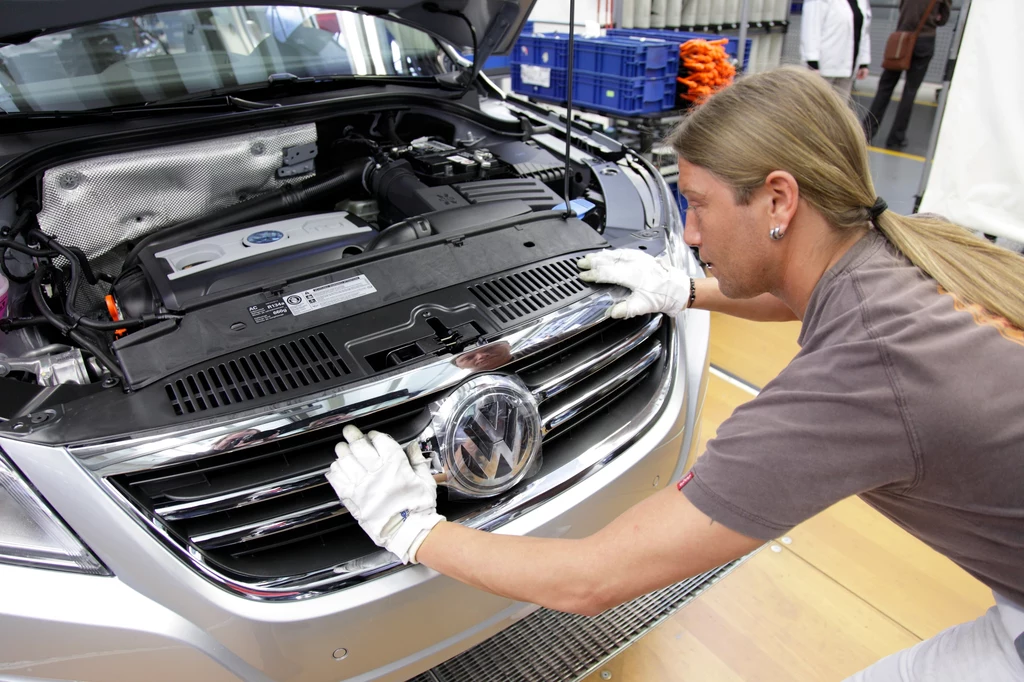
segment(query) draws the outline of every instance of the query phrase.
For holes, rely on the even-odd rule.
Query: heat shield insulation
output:
[[[99,271],[116,275],[125,254],[117,247],[165,227],[195,218],[279,187],[286,181],[293,182],[313,176],[312,172],[279,180],[276,171],[283,166],[285,149],[316,142],[316,126],[308,125],[259,131],[217,139],[129,152],[78,161],[49,169],[43,177],[42,209],[38,216],[40,228],[66,246],[80,248]],[[92,292],[83,292],[90,301]]]

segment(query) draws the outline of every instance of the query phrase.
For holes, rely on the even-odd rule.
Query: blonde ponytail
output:
[[[936,217],[904,216],[886,210],[876,221],[877,227],[898,250],[943,288],[969,303],[978,304],[991,313],[1003,317],[1019,329],[1024,329],[1024,258],[1006,249],[999,247],[959,226]]]
[[[802,199],[815,208],[838,232],[864,228],[871,219],[871,208],[876,200],[863,130],[854,112],[822,78],[804,68],[786,67],[745,77],[714,95],[684,118],[667,140],[682,159],[705,169],[733,187],[738,201],[745,204],[772,171],[784,170],[796,177]],[[873,223],[899,251],[948,292],[1004,318],[1024,330],[1024,258],[937,217],[905,216],[886,210]]]

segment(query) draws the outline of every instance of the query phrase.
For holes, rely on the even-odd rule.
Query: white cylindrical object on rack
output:
[[[753,74],[760,72],[762,70],[761,45],[764,39],[764,35],[755,35],[751,37],[750,58],[748,70],[748,73]]]
[[[634,28],[634,22],[635,0],[621,0],[621,15],[619,28],[630,29]]]
[[[760,22],[764,21],[764,8],[765,0],[749,0],[749,5],[748,22]]]
[[[774,0],[774,10],[772,16],[772,20],[779,22],[786,21],[788,14],[788,7],[790,3],[790,0]]]
[[[650,21],[650,28],[664,28],[666,25],[666,0],[652,0],[651,4]]]
[[[758,55],[759,61],[759,71],[765,71],[771,68],[770,59],[772,40],[772,35],[764,35],[760,37],[759,44],[759,51]]]
[[[652,0],[635,0],[634,11],[634,28],[641,29],[646,29],[651,27],[651,14]]]
[[[726,0],[711,0],[708,23],[712,25],[719,25],[725,23],[725,18]]]
[[[695,25],[706,25],[710,23],[709,16],[710,18],[710,3],[716,0],[696,0],[697,6],[695,21]]]
[[[698,0],[683,0],[683,4],[680,19],[680,26],[692,26],[696,24],[696,17],[698,2]]]
[[[740,9],[742,0],[724,0],[725,4],[724,17],[724,23],[735,24],[739,22],[740,18]]]
[[[665,26],[668,27],[674,28],[679,26],[682,12],[683,0],[667,0],[665,12]]]
[[[6,316],[8,305],[8,298],[9,282],[3,274],[0,274],[0,319]]]
[[[784,34],[772,34],[771,39],[772,37],[769,59],[770,68],[776,68],[781,65],[782,55],[784,44]]]

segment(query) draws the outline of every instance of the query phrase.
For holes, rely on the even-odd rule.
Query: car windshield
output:
[[[166,12],[102,22],[33,38],[30,43],[0,47],[0,109],[6,112],[75,111],[152,103],[267,82],[270,75],[287,73],[300,77],[346,76],[361,77],[387,76],[430,77],[451,68],[437,42],[424,32],[389,20],[353,12],[290,6],[236,6]]]

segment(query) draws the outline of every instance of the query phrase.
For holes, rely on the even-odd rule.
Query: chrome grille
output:
[[[596,617],[586,617],[545,609],[540,609],[478,645],[414,678],[408,682],[463,682],[468,680],[494,682],[568,682],[585,677],[694,599],[743,562],[744,558],[714,570],[648,594],[609,610]]]
[[[180,463],[109,476],[108,481],[153,519],[154,524],[194,562],[226,578],[225,582],[278,590],[307,590],[324,582],[339,583],[347,573],[339,567],[356,565],[359,575],[387,566],[392,560],[373,545],[339,501],[323,475],[332,461],[342,426],[352,420],[326,420],[322,428],[311,430],[304,426],[290,437],[287,423],[269,440],[265,432],[251,445],[246,429],[230,433],[213,445],[211,454]],[[671,338],[669,326],[658,316],[623,321],[603,320],[499,370],[517,374],[538,399],[543,427],[546,467],[561,467],[583,452],[571,438],[559,449],[562,436],[601,421],[587,419],[635,391],[664,356]],[[423,431],[430,418],[426,406],[440,394],[420,397],[354,420],[364,430],[376,428],[404,443]],[[467,502],[449,502],[441,492],[438,509],[450,519],[467,520],[501,505],[503,498]],[[639,399],[647,403],[662,383],[660,373]],[[623,425],[622,416],[617,423],[607,425],[609,435]]]

